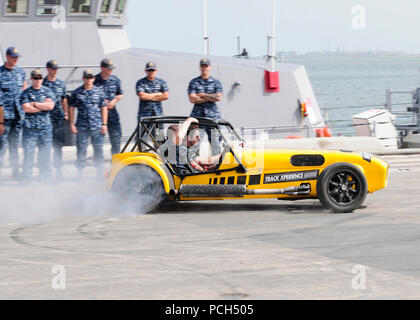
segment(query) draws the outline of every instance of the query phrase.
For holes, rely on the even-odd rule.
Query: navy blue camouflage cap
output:
[[[157,67],[155,62],[151,61],[147,63],[145,67],[145,69],[146,71],[151,70],[157,70]]]
[[[108,69],[112,69],[116,68],[116,67],[113,62],[113,61],[107,58],[106,58],[101,61],[101,67],[108,68]]]
[[[210,66],[210,60],[208,58],[204,58],[200,60],[200,66],[207,65],[205,66]]]
[[[83,73],[83,78],[90,78],[94,77],[94,74],[92,70],[90,69],[86,69]]]
[[[41,77],[41,78],[43,77],[42,73],[40,69],[34,69],[31,73],[31,78],[33,78],[33,79]]]
[[[55,60],[49,60],[46,65],[47,68],[57,70],[58,68],[58,62]]]
[[[21,56],[19,53],[17,48],[13,47],[9,47],[6,51],[6,55],[10,56],[14,58],[18,57],[22,57]]]

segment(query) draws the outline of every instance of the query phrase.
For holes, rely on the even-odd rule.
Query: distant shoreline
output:
[[[420,53],[415,53],[411,54],[397,51],[383,52],[367,51],[369,52],[353,51],[347,52],[311,52],[300,54],[293,52],[280,52],[276,55],[279,57],[292,58],[420,58]]]

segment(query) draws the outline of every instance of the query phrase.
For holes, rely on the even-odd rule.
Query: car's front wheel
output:
[[[366,178],[359,168],[349,163],[336,163],[326,168],[319,177],[317,183],[317,192],[320,202],[326,207],[337,213],[346,213],[351,212],[361,207],[365,200],[368,192]]]
[[[132,165],[123,169],[118,175],[112,189],[123,202],[122,204],[125,209],[141,214],[153,211],[165,198],[165,192],[162,180],[158,173],[147,165]]]

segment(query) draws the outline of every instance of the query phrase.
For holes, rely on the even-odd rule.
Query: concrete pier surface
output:
[[[121,204],[105,192],[105,181],[96,180],[93,169],[89,169],[81,182],[72,177],[75,171],[71,166],[65,167],[65,180],[55,185],[46,185],[36,182],[28,186],[18,185],[6,176],[0,186],[0,299],[412,299],[420,299],[420,155],[395,155],[382,157],[391,164],[389,187],[370,196],[362,208],[350,214],[334,214],[324,209],[317,200],[286,202],[274,200],[242,201],[209,201],[168,204],[152,214],[140,215],[121,209]]]

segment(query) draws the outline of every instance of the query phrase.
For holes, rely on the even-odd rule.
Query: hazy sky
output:
[[[367,50],[371,49],[388,50],[404,50],[408,52],[420,52],[420,0],[403,0],[395,1],[371,0],[277,0],[277,51],[305,51],[335,50],[339,47],[348,50]],[[196,53],[203,53],[203,0],[130,0],[128,7],[128,31],[134,47]],[[267,35],[271,33],[272,16],[271,12],[272,0],[208,0],[208,32],[210,40],[210,55],[232,56],[237,52],[236,36],[241,36],[241,46],[246,48],[252,57],[266,54],[267,42]],[[366,9],[366,28],[354,30],[352,26],[355,15],[351,8],[360,4]]]

